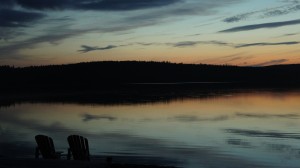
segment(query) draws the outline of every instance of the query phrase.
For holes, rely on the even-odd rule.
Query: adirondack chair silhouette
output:
[[[35,138],[37,145],[35,152],[35,158],[39,158],[40,153],[44,159],[60,159],[61,155],[64,152],[56,152],[55,149],[54,144],[52,138],[44,135],[36,135]]]
[[[85,138],[81,136],[77,135],[71,135],[67,138],[68,140],[69,146],[67,159],[70,160],[72,154],[74,160],[90,160],[89,146],[87,138]]]

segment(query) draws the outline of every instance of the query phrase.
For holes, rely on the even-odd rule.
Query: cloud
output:
[[[77,51],[84,53],[85,53],[98,50],[108,50],[120,47],[124,47],[136,45],[147,46],[168,46],[182,48],[189,47],[193,47],[199,45],[214,45],[231,47],[236,48],[240,48],[256,46],[265,46],[284,45],[293,45],[300,44],[300,42],[293,41],[291,42],[268,43],[265,42],[259,43],[237,44],[219,41],[215,41],[214,40],[210,41],[183,41],[172,43],[165,43],[151,42],[145,43],[147,42],[138,42],[126,44],[118,45],[108,45],[105,47],[92,46],[82,45],[82,49]],[[232,61],[237,60],[243,58],[241,57],[234,57],[227,61]]]
[[[180,42],[173,44],[171,44],[175,47],[186,47],[189,46],[187,47],[194,46],[200,43],[201,42],[195,41],[183,41],[185,42]]]
[[[300,19],[298,19],[296,20],[285,21],[279,22],[275,22],[259,24],[248,25],[244,26],[235,27],[228,29],[226,29],[218,32],[222,33],[227,33],[234,32],[247,31],[259,29],[268,28],[274,28],[286,26],[295,25],[300,24]]]
[[[256,12],[250,12],[248,13],[240,14],[235,16],[229,17],[224,19],[223,21],[228,23],[237,22],[238,22],[247,18],[251,15],[252,15]]]
[[[156,45],[154,46],[160,45],[164,46],[181,47],[192,47],[201,44],[210,44],[224,46],[230,46],[231,44],[225,42],[217,41],[181,41],[183,42],[169,43],[165,43],[151,42],[145,43],[147,42],[138,42],[126,44],[118,45],[109,45],[105,47],[92,46],[82,45],[82,49],[77,51],[84,53],[85,53],[97,50],[108,50],[120,47],[125,47],[135,45],[147,46],[151,46]]]
[[[42,0],[44,1],[38,0],[15,0],[15,3],[25,8],[41,10],[45,9],[52,10],[76,9],[83,10],[133,10],[150,8],[164,6],[179,2],[182,0],[163,0],[165,1],[157,0],[150,0],[152,1],[146,0]]]
[[[26,49],[30,49],[38,47],[40,44],[44,43],[48,43],[54,45],[56,45],[61,41],[65,39],[77,36],[90,32],[94,32],[98,30],[99,29],[94,28],[78,30],[70,29],[70,25],[59,25],[59,26],[51,28],[44,30],[45,34],[44,34],[20,41],[12,43],[9,45],[4,46],[0,47],[0,53],[4,54],[0,55],[0,59],[3,58],[12,58],[19,59],[23,57],[24,59],[24,55],[20,53],[22,50]],[[56,30],[61,30],[59,31]]]
[[[185,41],[174,43],[165,43],[165,45],[169,45],[175,47],[192,47],[198,45],[212,45],[225,46],[237,48],[249,47],[256,46],[266,46],[283,45],[293,45],[300,44],[300,42],[296,41],[283,42],[273,43],[269,43],[265,42],[257,43],[239,44],[229,43],[228,42],[216,41],[212,40],[214,41]]]
[[[282,45],[293,45],[300,44],[300,42],[294,41],[289,41],[291,42],[287,42],[271,43],[262,42],[260,43],[255,43],[243,44],[239,44],[235,45],[235,48],[251,47],[254,46],[267,46]]]
[[[268,8],[260,10],[244,13],[243,13],[223,19],[223,22],[229,23],[243,21],[241,20],[246,20],[250,18],[263,18],[274,17],[289,14],[295,12],[300,11],[300,5],[298,1],[287,1],[284,3],[289,3],[287,4],[286,4],[272,8]]]
[[[83,114],[82,117],[83,117],[82,121],[87,122],[94,120],[107,120],[112,121],[117,120],[117,118],[112,116],[106,115],[95,115],[87,114]]]
[[[48,43],[56,45],[63,40],[90,33],[111,33],[131,30],[143,27],[152,26],[159,24],[165,24],[168,22],[173,21],[177,18],[192,15],[210,15],[214,14],[217,8],[232,4],[234,2],[240,2],[237,0],[218,0],[211,2],[197,1],[193,2],[181,0],[164,0],[166,1],[156,0],[149,1],[143,0],[104,0],[100,1],[82,0],[46,0],[42,1],[38,0],[5,0],[5,6],[1,0],[0,8],[17,8],[26,9],[26,12],[30,13],[43,15],[48,17],[40,21],[44,24],[30,26],[35,23],[44,17],[34,17],[26,22],[22,22],[17,25],[20,27],[9,27],[11,28],[0,33],[2,39],[10,39],[24,32],[28,33],[26,36],[18,37],[18,39],[0,47],[1,54],[0,59],[25,59],[29,57],[20,52],[25,49],[32,49],[40,46],[41,43]],[[96,25],[94,21],[90,22],[90,16],[84,15],[80,18],[70,17],[74,20],[56,20],[57,22],[51,24],[47,22],[51,20],[54,15],[52,10],[56,10],[55,17],[78,11],[69,11],[72,10],[96,10],[101,11],[105,10],[116,11],[128,11],[128,15],[121,15],[117,17],[113,17],[108,20],[104,19],[104,23]],[[79,52],[88,52],[96,50],[106,50],[125,46],[110,45],[103,47],[94,47],[83,45]],[[87,19],[91,26],[86,26],[83,28],[78,28],[77,22],[83,19]],[[55,25],[60,28],[55,31],[45,30],[45,26],[51,26]],[[12,20],[8,20],[6,25],[14,26],[16,22]],[[63,27],[66,21],[70,24],[67,28]],[[36,12],[38,10],[44,12],[48,15]],[[32,29],[20,26],[29,26],[33,27]],[[138,11],[132,11],[129,13],[130,10],[136,10],[138,9],[142,9]],[[97,16],[99,15],[95,13],[88,13]],[[33,31],[40,32],[38,33],[29,33]],[[65,13],[64,9],[69,10]],[[168,7],[161,8],[159,7],[166,6]],[[40,34],[41,31],[45,34]],[[29,11],[36,11],[34,12],[27,12]]]
[[[261,63],[253,65],[251,66],[267,66],[279,64],[289,61],[288,59],[276,59],[278,60],[273,60]]]
[[[286,133],[271,131],[261,131],[255,130],[237,129],[225,129],[225,132],[240,135],[250,137],[264,137],[271,138],[288,139],[295,139],[299,140],[300,138],[300,134],[296,133]]]
[[[82,49],[77,51],[84,53],[85,53],[97,50],[108,50],[119,47],[114,45],[109,45],[105,47],[93,47],[85,45],[80,46],[82,47]]]
[[[287,34],[282,35],[284,36],[293,36],[298,34],[300,33],[291,33]]]
[[[161,21],[165,19],[169,19],[168,21],[172,18],[181,18],[187,16],[203,16],[214,15],[217,11],[216,9],[221,7],[228,6],[234,3],[239,3],[242,1],[234,0],[224,0],[206,1],[202,1],[198,0],[200,1],[181,1],[184,3],[178,3],[178,5],[175,4],[167,8],[160,9],[156,9],[149,11],[142,12],[138,15],[130,16],[124,19],[125,21],[134,22],[141,22],[143,23],[147,22],[156,23],[160,23],[164,24],[165,22],[166,21]]]
[[[5,41],[13,39],[19,37],[23,35],[25,35],[25,33],[21,31],[13,30],[12,30],[8,27],[2,27],[0,33],[0,40],[5,40]]]
[[[34,12],[27,12],[15,10],[9,9],[0,9],[0,18],[1,22],[0,23],[0,27],[22,27],[31,26],[27,24],[40,19],[46,16],[45,14]]]
[[[12,7],[14,4],[13,0],[1,0],[0,8],[5,8]]]
[[[231,44],[229,43],[224,42],[220,41],[181,41],[183,42],[171,43],[167,43],[165,44],[170,45],[174,47],[190,47],[195,46],[201,44],[210,44],[224,46],[231,46]]]

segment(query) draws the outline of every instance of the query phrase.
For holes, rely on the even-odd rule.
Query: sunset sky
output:
[[[94,61],[119,60],[167,61],[181,63],[227,64],[245,66],[260,66],[280,64],[300,63],[300,1],[296,0],[1,0],[0,7],[0,65],[28,66],[33,65],[63,64]]]

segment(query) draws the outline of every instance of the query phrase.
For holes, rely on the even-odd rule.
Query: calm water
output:
[[[166,102],[161,102],[138,104],[95,105],[85,104],[51,103],[22,103],[0,108],[0,155],[8,157],[34,157],[34,150],[35,146],[34,135],[43,134],[52,136],[57,150],[67,152],[68,145],[66,139],[69,134],[79,134],[89,138],[91,154],[95,157],[112,155],[117,156],[126,156],[138,159],[148,158],[148,162],[157,162],[161,164],[169,164],[177,166],[194,168],[207,167],[300,167],[300,92],[296,91],[279,92],[275,91],[248,91],[246,92],[218,94],[204,98],[189,98],[177,99]]]

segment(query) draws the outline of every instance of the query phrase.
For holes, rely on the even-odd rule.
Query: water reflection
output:
[[[219,93],[215,96],[175,99],[169,102],[116,104],[90,104],[54,103],[23,103],[12,106],[0,108],[0,154],[4,157],[33,157],[35,144],[34,136],[38,134],[45,134],[51,136],[54,140],[57,150],[66,152],[68,145],[65,137],[72,134],[79,134],[88,138],[90,143],[90,150],[92,155],[97,156],[117,155],[121,157],[136,156],[153,158],[160,163],[177,165],[185,167],[296,167],[300,165],[300,92],[289,91],[287,92],[236,92],[223,94]]]

